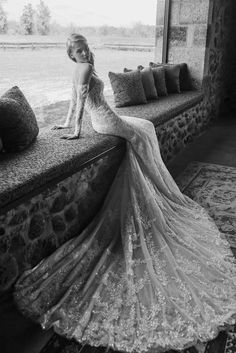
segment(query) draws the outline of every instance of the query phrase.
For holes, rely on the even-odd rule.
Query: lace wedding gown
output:
[[[236,264],[228,244],[205,209],[182,193],[169,173],[162,160],[153,124],[147,120],[117,115],[106,102],[103,95],[103,83],[99,78],[94,76],[95,84],[87,97],[85,108],[90,113],[94,129],[99,133],[117,135],[127,139],[126,154],[100,211],[82,233],[68,241],[47,258],[42,260],[37,266],[22,275],[15,286],[15,301],[22,312],[46,328],[53,327],[56,332],[69,338],[95,346],[108,346],[120,351],[133,352],[161,352],[171,349],[182,349],[198,342],[210,340],[217,335],[218,331],[233,323],[236,311]]]

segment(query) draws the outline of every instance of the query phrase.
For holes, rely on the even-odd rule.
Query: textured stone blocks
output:
[[[198,88],[201,84],[203,76],[203,68],[205,56],[205,52],[207,31],[207,27],[209,4],[209,0],[171,0],[170,23],[168,57],[168,61],[173,63],[186,62],[190,68],[193,77],[193,81],[197,83],[194,85]]]
[[[18,268],[16,260],[14,257],[7,253],[0,257],[0,292],[6,290],[13,284],[17,277],[18,273]]]
[[[170,45],[177,46],[184,46],[186,45],[187,35],[187,27],[179,26],[173,26],[171,27],[170,28],[170,36],[169,34]]]
[[[194,32],[193,44],[199,46],[204,46],[206,45],[207,31],[207,25],[198,25],[200,26],[196,26]]]
[[[156,7],[157,5],[156,18],[156,25],[160,26],[159,25],[163,26],[164,25],[164,21],[165,5],[165,0],[157,0],[157,4]]]
[[[180,5],[180,11],[179,18],[180,24],[186,24],[203,23],[207,23],[208,19],[209,0],[181,0]]]
[[[38,214],[33,215],[33,216],[30,221],[28,236],[30,239],[34,239],[40,237],[43,233],[45,228],[45,224],[46,222],[44,217],[43,214],[38,213]]]
[[[187,47],[183,47],[171,46],[169,49],[169,60],[167,60],[171,63],[175,63],[186,62],[188,65],[191,75],[192,78],[194,82],[194,86],[197,88],[201,86],[201,84],[203,76],[204,64],[205,48],[200,46]]]
[[[156,128],[156,131],[162,157],[165,162],[168,162],[180,151],[197,136],[205,129],[209,122],[208,117],[204,108],[204,102],[202,101],[192,108],[161,125]]]
[[[172,0],[170,4],[170,21],[171,25],[179,25],[180,21],[179,22],[180,8],[180,1],[178,0]]]
[[[114,151],[77,172],[58,183],[46,188],[39,194],[22,203],[4,214],[0,215],[0,292],[9,289],[19,275],[25,270],[35,265],[43,258],[48,256],[59,246],[72,237],[80,233],[84,227],[97,212],[101,205],[122,159],[124,150],[121,148]]]

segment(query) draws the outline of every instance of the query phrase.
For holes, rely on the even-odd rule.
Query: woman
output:
[[[93,127],[99,133],[116,135],[125,138],[127,142],[127,151],[101,210],[83,232],[60,247],[57,251],[21,276],[15,287],[15,299],[19,308],[27,315],[46,328],[53,327],[57,333],[94,346],[107,346],[117,350],[129,352],[143,352],[150,351],[161,352],[171,349],[179,350],[195,344],[200,341],[208,341],[217,335],[218,331],[235,322],[236,310],[236,264],[228,244],[205,209],[181,192],[162,161],[153,124],[147,120],[117,115],[109,106],[103,96],[103,83],[94,72],[93,56],[84,37],[73,33],[66,44],[69,57],[76,62],[71,103],[65,124],[53,128],[68,128],[75,114],[75,129],[73,134],[62,136],[68,139],[79,138],[84,107],[90,113]]]

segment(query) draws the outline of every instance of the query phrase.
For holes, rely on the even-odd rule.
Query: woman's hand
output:
[[[52,127],[52,130],[63,129],[71,127],[70,126],[66,124],[61,124],[63,125],[56,125]]]
[[[70,140],[79,139],[80,135],[81,134],[77,134],[76,133],[72,134],[64,135],[59,138],[64,139]]]
[[[76,122],[76,126],[73,134],[64,135],[59,138],[70,140],[77,139],[79,139],[81,131],[82,123],[82,118],[81,118]]]

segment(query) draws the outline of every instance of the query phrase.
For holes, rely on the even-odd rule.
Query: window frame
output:
[[[164,0],[164,18],[163,31],[162,50],[162,63],[167,63],[168,61],[168,46],[169,30],[170,10],[170,0]],[[154,50],[155,54],[154,60],[156,61],[157,56],[156,54],[159,48],[157,46],[158,39],[157,32],[156,30],[155,41],[155,46]],[[159,24],[158,21],[159,1],[160,0],[157,0],[156,5],[156,29]]]
[[[170,0],[165,0],[165,5],[164,20],[163,37],[162,57],[162,63],[167,63],[168,61],[168,47],[169,29],[170,9]]]

